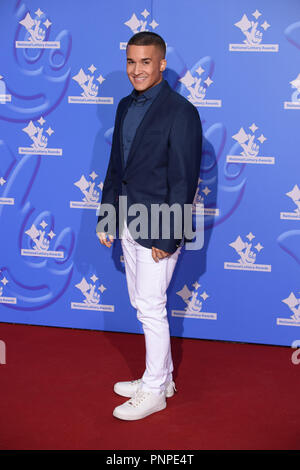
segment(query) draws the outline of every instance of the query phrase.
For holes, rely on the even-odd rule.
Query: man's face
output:
[[[127,71],[128,77],[131,83],[136,90],[141,93],[154,86],[162,80],[162,73],[166,67],[166,61],[163,57],[159,47],[152,45],[145,46],[141,45],[129,45],[127,48]]]

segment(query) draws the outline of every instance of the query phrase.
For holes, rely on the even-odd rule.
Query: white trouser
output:
[[[120,238],[123,251],[128,291],[131,304],[137,311],[137,318],[141,321],[145,337],[146,355],[146,369],[142,377],[142,381],[141,388],[156,393],[162,393],[165,389],[166,385],[172,380],[173,365],[171,353],[170,334],[166,306],[167,296],[166,292],[172,277],[180,251],[179,247],[174,254],[155,262],[152,256],[152,249],[144,247],[134,240],[128,229],[127,225],[125,220],[123,233]]]

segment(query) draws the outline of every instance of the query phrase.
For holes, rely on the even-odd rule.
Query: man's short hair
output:
[[[163,58],[165,58],[166,52],[166,46],[165,42],[161,36],[156,33],[148,31],[143,31],[137,33],[130,38],[127,44],[128,46],[131,45],[153,45],[160,48],[161,51],[163,55]]]

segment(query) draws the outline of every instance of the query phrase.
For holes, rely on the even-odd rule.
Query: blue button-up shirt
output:
[[[134,89],[131,94],[133,98],[132,102],[127,111],[125,118],[124,118],[122,131],[123,135],[123,145],[125,165],[126,165],[127,160],[129,153],[136,131],[144,116],[146,112],[152,103],[154,99],[160,91],[164,81],[164,78],[160,83],[148,89],[144,93],[140,94]]]

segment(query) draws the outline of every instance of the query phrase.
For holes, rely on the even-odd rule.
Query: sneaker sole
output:
[[[136,392],[128,393],[126,395],[126,393],[118,391],[118,389],[115,385],[114,388],[114,392],[119,395],[124,397],[131,398],[134,394]],[[166,394],[166,398],[169,398],[173,396],[174,394],[174,390],[172,390],[171,394],[170,392]]]
[[[113,412],[113,416],[119,419],[124,420],[137,420],[142,419],[154,413],[162,410],[166,408],[167,405],[166,402],[152,410],[147,412],[142,415],[138,416],[139,417],[128,415],[119,415],[117,411],[114,410]]]

